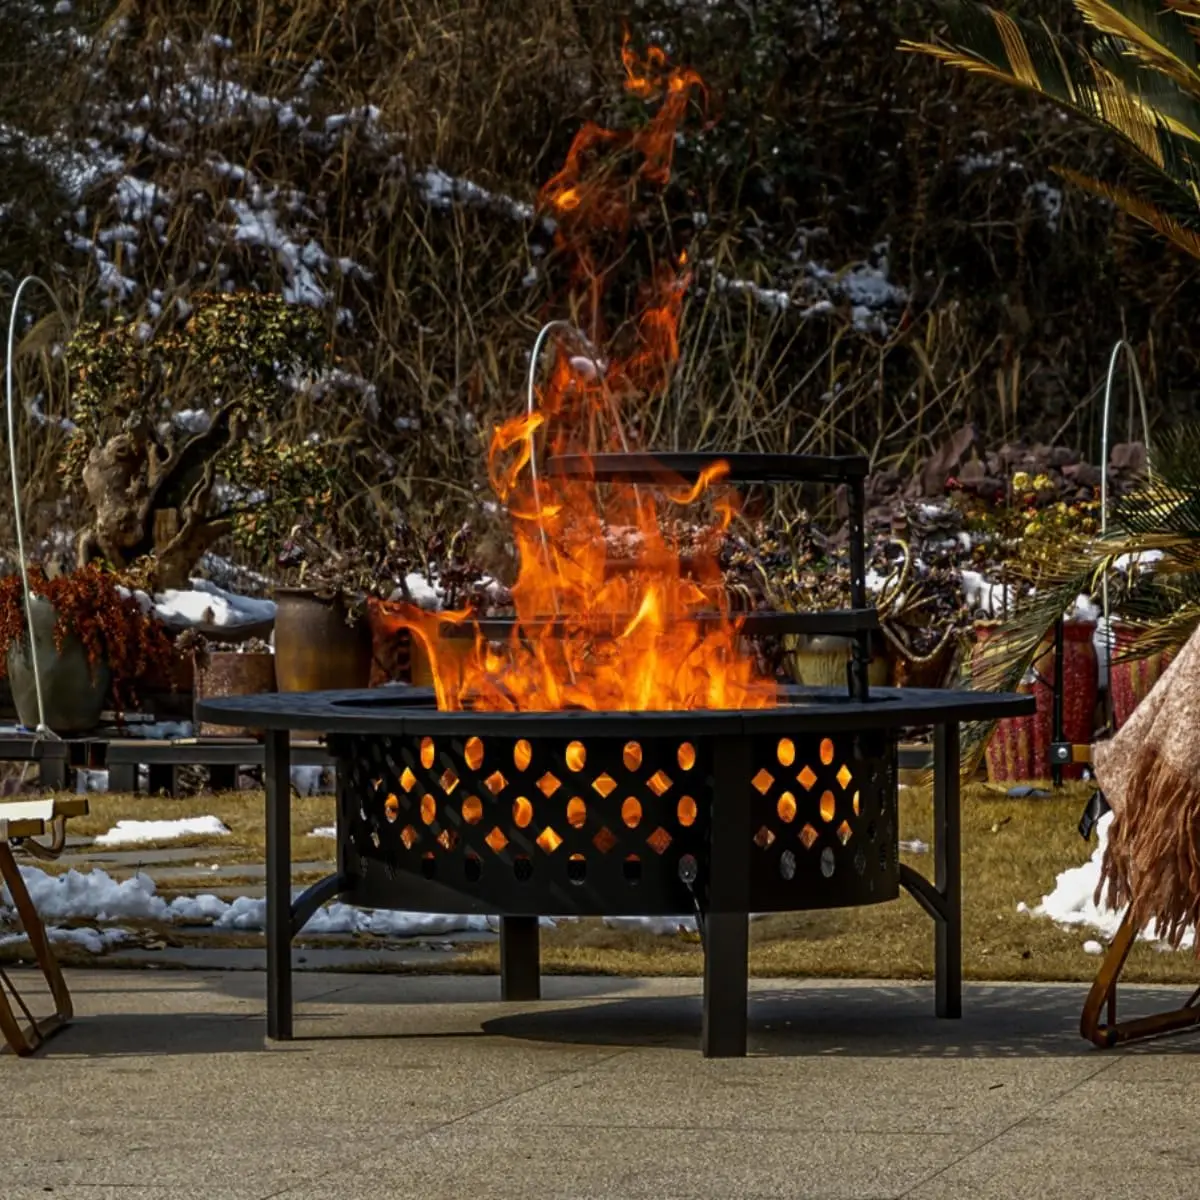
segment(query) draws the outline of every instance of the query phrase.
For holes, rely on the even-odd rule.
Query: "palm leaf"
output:
[[[1123,42],[1124,52],[1135,60],[1167,75],[1193,91],[1200,88],[1198,46],[1183,15],[1164,8],[1160,0],[1123,0],[1118,5],[1104,0],[1074,0],[1076,7],[1090,26]]]
[[[1190,229],[1161,208],[1125,188],[1100,181],[1068,168],[1055,168],[1057,174],[1073,185],[1110,202],[1123,211],[1151,228],[1190,256],[1200,259],[1200,232]]]

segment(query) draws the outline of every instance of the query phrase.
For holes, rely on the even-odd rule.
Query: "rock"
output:
[[[1147,465],[1147,454],[1145,445],[1141,442],[1132,442],[1115,445],[1112,449],[1110,456],[1110,465],[1114,470],[1134,474],[1138,474],[1144,471]]]
[[[959,482],[965,487],[979,484],[985,479],[987,474],[985,464],[976,457],[974,457],[963,465],[958,473]]]
[[[967,452],[975,444],[977,435],[974,426],[969,424],[962,427],[927,460],[922,469],[921,476],[923,494],[928,497],[942,496],[945,492],[948,478],[955,475]]]
[[[1101,485],[1102,472],[1097,466],[1084,462],[1080,462],[1063,468],[1063,475],[1074,485],[1080,488],[1095,488]]]

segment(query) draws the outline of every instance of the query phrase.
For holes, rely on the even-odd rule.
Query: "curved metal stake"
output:
[[[314,913],[326,903],[337,898],[347,890],[348,880],[342,872],[335,872],[316,882],[303,892],[290,906],[290,931],[292,940],[297,937]]]

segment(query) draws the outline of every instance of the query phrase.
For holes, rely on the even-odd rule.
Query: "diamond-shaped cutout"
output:
[[[485,838],[486,842],[493,851],[498,854],[503,851],[508,844],[508,839],[499,827],[494,827]]]
[[[415,774],[406,766],[400,776],[400,783],[402,788],[406,793],[411,792],[417,781]]]
[[[762,794],[766,794],[774,783],[774,777],[765,768],[761,768],[751,781],[753,786]]]
[[[507,785],[507,779],[498,769],[486,778],[485,785],[494,795],[498,795]]]
[[[843,764],[840,768],[837,774],[836,779],[842,789],[846,791],[853,779],[853,776],[847,765]]]
[[[454,849],[458,842],[458,836],[457,832],[449,828],[445,828],[437,837],[437,841],[445,850],[450,851]]]
[[[402,830],[400,837],[405,848],[411,850],[419,839],[419,834],[413,826],[409,825]]]
[[[851,838],[853,833],[852,829],[847,821],[843,820],[837,831],[837,835],[844,846]]]
[[[797,776],[797,780],[806,791],[811,791],[818,780],[816,775],[813,771],[810,766],[806,765]]]
[[[551,827],[547,826],[537,837],[536,842],[539,847],[548,854],[552,854],[558,848],[562,845],[563,840]]]
[[[647,839],[647,843],[657,854],[662,855],[669,847],[672,841],[671,837],[667,831],[659,826]]]
[[[770,847],[776,839],[774,833],[767,826],[762,826],[755,835],[754,842],[759,848],[764,850]]]
[[[547,798],[552,797],[562,784],[552,773],[548,772],[537,781],[537,787]]]
[[[617,844],[617,840],[614,834],[606,827],[602,827],[593,837],[593,843],[601,853],[607,853]]]
[[[802,829],[799,836],[802,843],[806,849],[811,849],[814,844],[818,839],[819,835],[815,828],[810,824],[806,824]]]
[[[619,785],[607,774],[602,774],[593,781],[592,786],[595,791],[606,799]]]
[[[447,795],[451,795],[459,783],[459,779],[452,769],[447,768],[443,773],[440,779],[440,783],[443,790]]]
[[[658,796],[664,795],[671,787],[673,782],[667,774],[663,771],[659,769],[647,782],[647,786]]]

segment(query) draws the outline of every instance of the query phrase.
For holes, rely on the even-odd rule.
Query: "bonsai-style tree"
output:
[[[152,333],[145,325],[121,319],[107,328],[95,322],[79,326],[68,346],[68,361],[74,374],[73,417],[76,429],[63,460],[64,475],[85,494],[93,517],[77,545],[80,565],[100,558],[119,571],[139,567],[146,585],[159,588],[185,587],[197,562],[216,542],[231,536],[265,554],[302,513],[322,511],[332,502],[327,449],[313,439],[281,440],[273,428],[300,381],[318,371],[327,353],[320,316],[306,307],[287,305],[279,296],[247,293],[198,295],[188,316]]]

